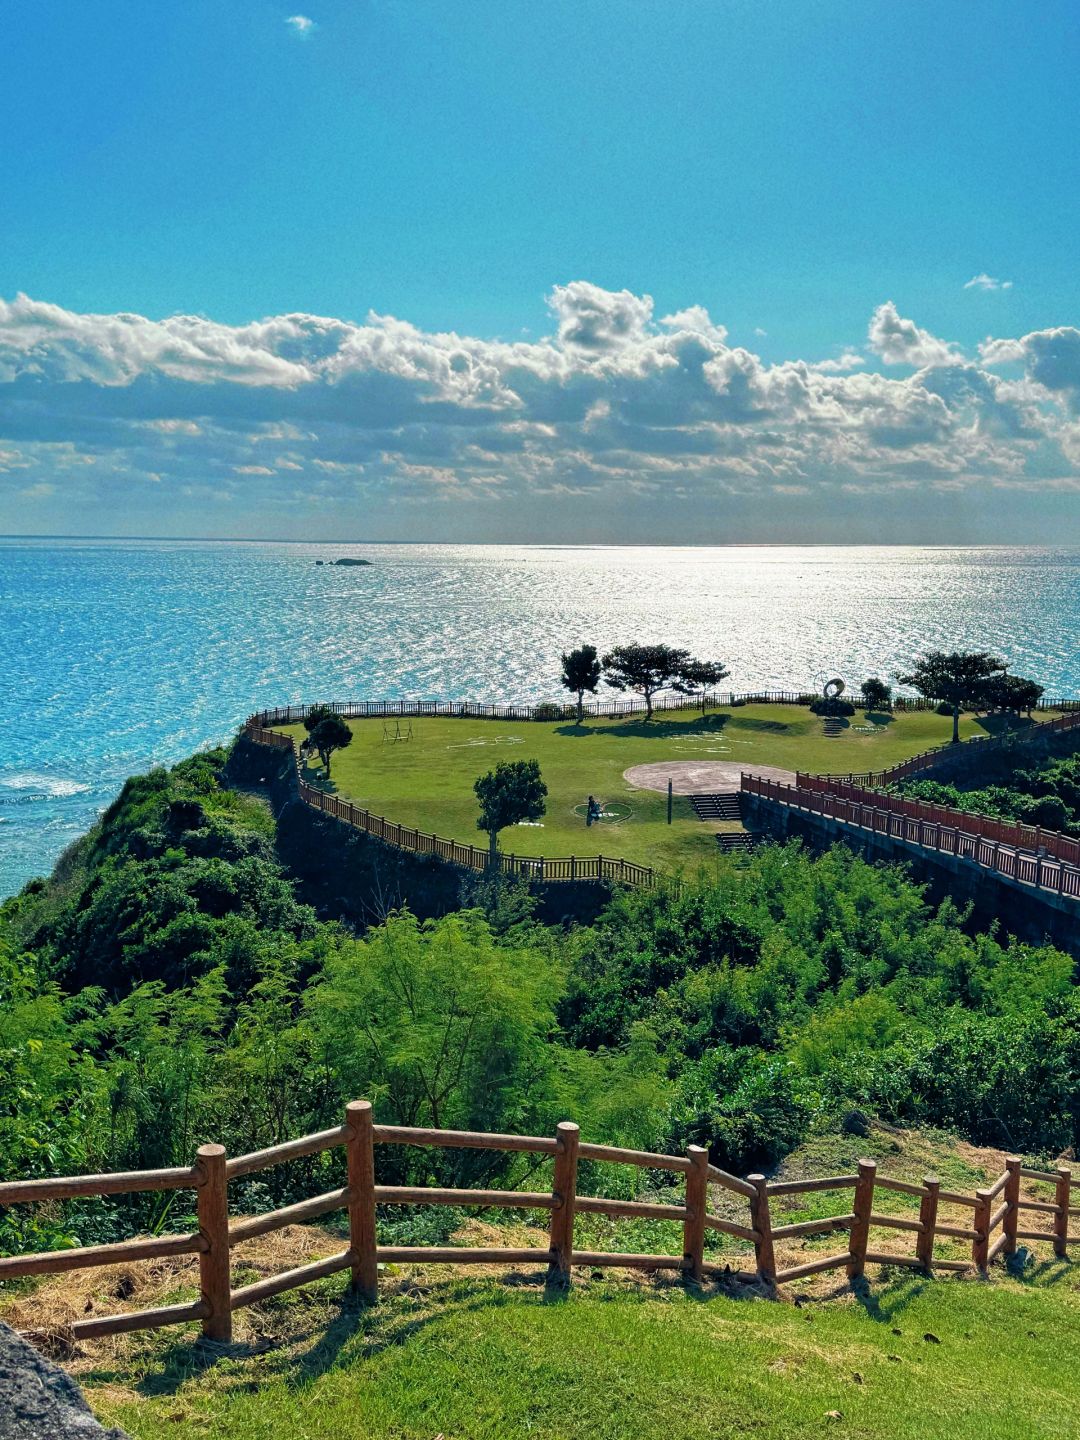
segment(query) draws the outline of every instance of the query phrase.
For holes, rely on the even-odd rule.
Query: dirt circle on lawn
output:
[[[665,792],[670,778],[674,793],[682,795],[739,790],[741,774],[745,771],[783,783],[794,783],[795,772],[782,768],[760,765],[748,766],[735,762],[722,762],[678,760],[637,765],[626,770],[623,777],[633,787]]]

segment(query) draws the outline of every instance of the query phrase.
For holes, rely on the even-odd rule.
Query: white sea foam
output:
[[[33,792],[35,796],[44,799],[63,798],[87,792],[92,788],[90,784],[77,781],[72,779],[42,774],[38,772],[25,771],[5,774],[0,772],[0,788],[20,792]]]

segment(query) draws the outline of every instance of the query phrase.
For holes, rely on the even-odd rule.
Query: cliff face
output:
[[[0,1324],[0,1440],[127,1440],[126,1434],[118,1429],[106,1429],[94,1418],[79,1386],[65,1371],[42,1356],[27,1342],[5,1325]]]

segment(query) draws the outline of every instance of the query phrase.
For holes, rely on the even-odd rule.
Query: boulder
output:
[[[125,1433],[115,1428],[105,1429],[94,1417],[77,1383],[63,1370],[40,1354],[25,1340],[0,1322],[0,1440],[129,1440]]]

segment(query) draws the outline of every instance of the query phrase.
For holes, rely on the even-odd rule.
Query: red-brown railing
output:
[[[741,791],[790,807],[926,848],[972,860],[983,867],[1020,883],[1069,897],[1080,898],[1080,871],[1071,860],[1052,854],[1045,842],[1051,832],[1039,831],[1046,854],[1029,852],[1016,841],[1005,841],[979,833],[978,824],[987,818],[960,812],[949,812],[961,823],[945,824],[910,814],[902,807],[913,803],[880,793],[857,790],[858,799],[828,789],[786,784],[744,772],[741,778]],[[1076,843],[1067,837],[1057,836],[1064,848]]]
[[[303,780],[299,754],[293,738],[248,722],[243,732],[252,743],[291,751],[296,761],[300,798],[309,806],[398,848],[420,855],[431,855],[453,864],[477,871],[486,871],[491,863],[490,849],[462,843],[395,822],[309,785]],[[561,857],[523,856],[497,851],[496,866],[504,874],[540,882],[567,882],[608,880],[641,888],[653,888],[664,879],[655,869],[622,858],[598,855]]]
[[[1015,848],[1048,854],[1075,866],[1080,864],[1080,840],[1040,827],[982,815],[903,796],[889,795],[828,777],[814,776],[800,772],[796,776],[795,789],[822,794],[830,794],[839,799],[854,801],[864,805],[878,806],[913,819],[962,830],[965,834],[976,835]]]
[[[854,1278],[870,1263],[950,1270],[985,1269],[997,1256],[1013,1253],[1019,1240],[1051,1243],[1056,1256],[1066,1256],[1071,1216],[1071,1171],[1032,1171],[1012,1157],[998,1180],[972,1197],[942,1190],[935,1176],[918,1184],[877,1176],[875,1161],[860,1160],[857,1174],[770,1183],[761,1173],[741,1179],[709,1163],[706,1149],[690,1145],[685,1155],[665,1155],[581,1141],[577,1124],[561,1122],[550,1137],[376,1125],[369,1101],[350,1102],[343,1125],[232,1159],[220,1144],[203,1145],[193,1167],[0,1183],[0,1205],[51,1202],[59,1199],[147,1191],[191,1189],[195,1192],[198,1230],[190,1233],[0,1258],[0,1280],[196,1253],[199,1263],[200,1297],[197,1301],[74,1321],[69,1328],[76,1340],[199,1320],[207,1338],[230,1341],[234,1311],[346,1269],[364,1301],[377,1301],[379,1263],[523,1265],[547,1269],[549,1278],[566,1284],[574,1266],[680,1271],[692,1283],[731,1269],[708,1256],[704,1242],[709,1231],[743,1241],[754,1248],[754,1270],[739,1277],[776,1285],[841,1266]],[[374,1152],[379,1145],[458,1147],[549,1156],[553,1163],[550,1190],[531,1191],[378,1185]],[[548,1244],[531,1248],[379,1245],[377,1207],[386,1204],[468,1206],[549,1212]],[[233,1250],[254,1237],[340,1211],[348,1212],[349,1244],[328,1257],[234,1289],[232,1282]],[[229,1215],[229,1181],[335,1148],[345,1148],[346,1185],[262,1215],[237,1220]],[[681,1254],[598,1252],[575,1247],[575,1215],[675,1221],[683,1227]],[[679,1203],[667,1204],[578,1194],[578,1160],[619,1164],[684,1176],[684,1193]],[[849,1189],[854,1192],[849,1212],[797,1223],[773,1225],[772,1201],[785,1197]],[[844,1251],[777,1269],[776,1242],[839,1232],[849,1235]],[[912,1232],[917,1238],[914,1256],[872,1250],[868,1240],[873,1227]],[[918,1220],[873,1211],[875,1188],[919,1199]],[[746,1224],[710,1210],[710,1188],[739,1196],[747,1205]],[[937,1237],[971,1241],[971,1261],[934,1258]],[[937,1218],[940,1203],[972,1209],[971,1225],[945,1224]],[[1022,1198],[1021,1180],[1056,1186],[1053,1203]],[[1019,1229],[1022,1210],[1050,1216],[1051,1230]]]
[[[1080,726],[1080,701],[1054,700],[1036,708],[1065,711],[1049,721],[1041,721],[1031,725],[992,736],[976,736],[964,741],[961,754],[971,758],[973,746],[979,758],[993,750],[1010,748],[1018,744],[1027,744],[1045,737]],[[883,770],[857,773],[831,774],[815,777],[823,781],[854,784],[870,789],[885,788],[911,776],[931,771],[942,762],[956,758],[958,747],[949,742],[929,749]]]

